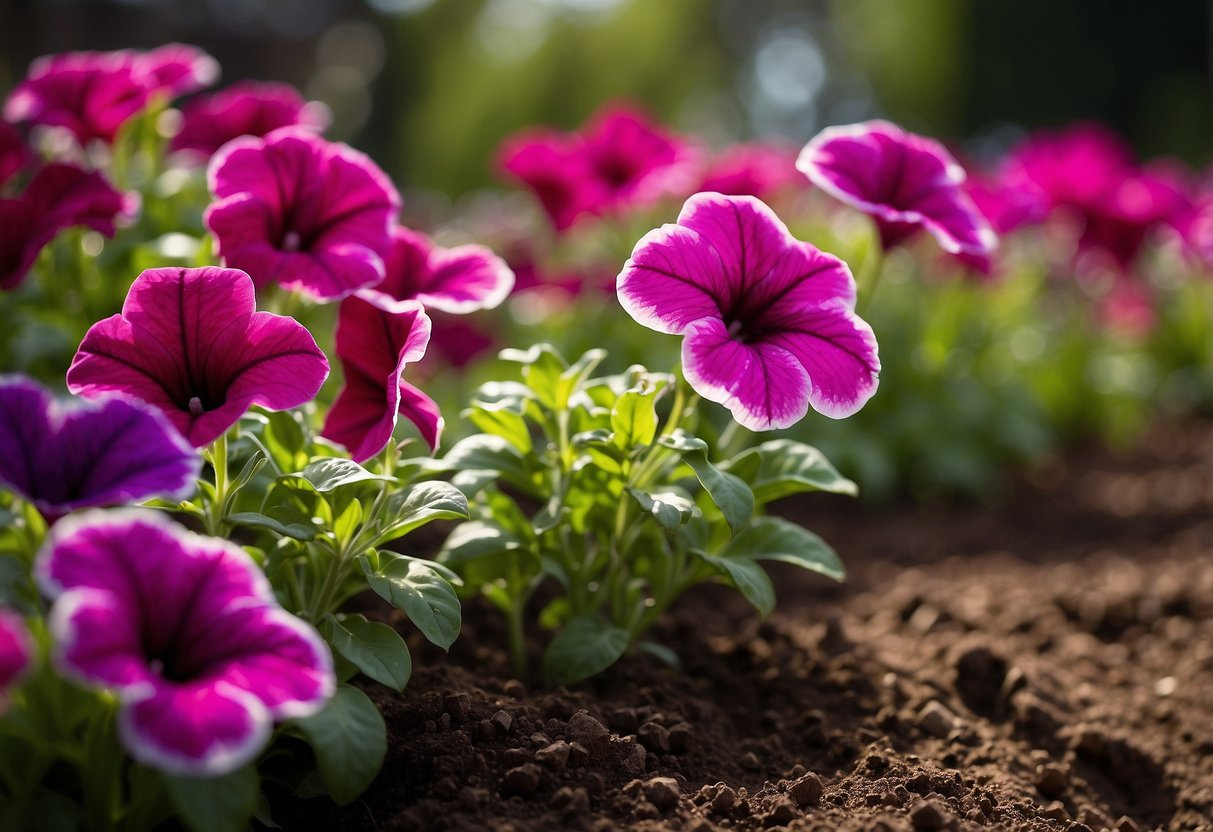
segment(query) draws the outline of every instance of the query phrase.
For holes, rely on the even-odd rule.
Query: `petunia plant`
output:
[[[761,561],[781,559],[841,580],[844,568],[833,550],[811,532],[764,512],[771,500],[800,491],[856,492],[817,450],[802,443],[778,439],[746,448],[748,433],[792,425],[812,407],[835,418],[855,412],[875,392],[880,364],[872,330],[854,314],[854,281],[845,263],[793,237],[768,207],[753,198],[700,193],[688,201],[677,222],[644,236],[618,278],[619,297],[625,309],[643,325],[684,336],[681,371],[656,373],[637,365],[620,374],[595,374],[606,353],[592,350],[570,364],[548,345],[500,354],[520,367],[520,381],[490,382],[480,389],[465,417],[483,431],[452,446],[440,464],[474,503],[473,520],[454,529],[439,557],[506,614],[516,672],[528,673],[523,630],[528,602],[546,581],[557,595],[537,616],[554,634],[543,655],[543,677],[551,683],[573,682],[604,670],[630,650],[647,649],[669,658],[670,652],[644,638],[655,619],[689,587],[717,579],[733,586],[765,617],[775,605],[774,590]],[[723,403],[735,420],[721,433],[704,416],[705,401]]]

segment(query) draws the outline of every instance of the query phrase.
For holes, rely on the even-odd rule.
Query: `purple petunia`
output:
[[[580,133],[562,134],[546,130],[529,131],[506,141],[499,155],[501,169],[533,190],[558,231],[568,229],[584,214],[607,216],[652,204],[665,196],[687,193],[694,182],[698,165],[698,153],[688,142],[655,126],[643,114],[624,106],[612,105],[597,113]]]
[[[344,370],[345,383],[329,412],[322,431],[323,436],[346,447],[355,461],[364,461],[382,450],[391,439],[399,414],[411,421],[431,448],[437,448],[444,423],[437,405],[421,391],[401,378],[406,365],[424,357],[431,333],[431,321],[418,301],[393,301],[385,295],[369,295],[347,298],[340,306],[336,334],[336,349]]]
[[[94,324],[85,336],[66,376],[69,390],[89,397],[113,391],[128,394],[158,407],[194,446],[206,445],[224,433],[254,403],[271,410],[289,409],[313,400],[328,374],[329,363],[308,330],[294,319],[255,310],[254,287],[249,276],[235,269],[209,267],[196,269],[161,268],[144,271],[131,286],[121,313]]]
[[[315,630],[279,607],[265,575],[247,553],[229,541],[194,535],[153,512],[126,509],[82,514],[57,523],[37,558],[34,571],[42,590],[53,602],[48,621],[54,644],[54,658],[61,671],[87,685],[112,690],[120,702],[117,724],[120,741],[135,760],[171,774],[214,778],[252,761],[267,744],[274,720],[309,716],[321,710],[336,688],[331,654]]]
[[[14,612],[0,607],[0,714],[6,709],[8,702],[8,693],[28,672],[32,665],[34,648],[33,640],[22,618]]]
[[[426,235],[398,226],[393,233],[393,246],[386,260],[386,275],[383,281],[363,293],[380,293],[394,300],[418,300],[425,306],[453,314],[463,314],[496,307],[507,297],[514,286],[514,274],[503,260],[486,247],[475,245],[464,245],[449,249],[435,245]]]
[[[826,128],[802,149],[796,167],[818,187],[843,202],[871,215],[877,223],[883,245],[888,250],[923,228],[932,235],[943,250],[988,274],[998,237],[963,188],[966,173],[945,148],[936,141],[906,131],[891,122],[876,120],[852,125]]]
[[[199,456],[160,412],[139,402],[115,396],[61,403],[36,383],[19,376],[0,376],[0,484],[25,498],[48,517],[56,517],[82,507],[112,505],[158,496],[173,500],[182,499],[192,493],[202,463]]]
[[[218,251],[228,266],[246,271],[259,287],[275,283],[325,301],[338,300],[384,279],[384,259],[392,245],[391,231],[402,201],[387,175],[368,157],[343,144],[329,142],[304,129],[294,127],[277,130],[263,138],[243,137],[230,142],[212,158],[208,171],[209,188],[217,201],[208,206],[204,219],[218,242]]]
[[[328,114],[323,105],[306,102],[294,88],[285,84],[271,83],[241,82],[207,97],[191,100],[182,109],[182,126],[171,142],[172,151],[191,151],[208,159],[229,141],[242,136],[264,137],[278,128],[296,126],[319,133],[328,125]]]
[[[99,173],[64,164],[49,164],[39,170],[18,197],[0,200],[0,289],[9,290],[21,283],[43,248],[63,229],[73,226],[85,226],[112,238],[115,232],[115,218],[135,213],[137,202],[118,191]]]
[[[856,412],[876,390],[880,365],[872,329],[854,313],[855,283],[846,263],[794,238],[767,205],[752,197],[701,193],[689,198],[675,223],[650,231],[637,244],[616,282],[620,304],[641,324],[661,332],[683,335],[682,358],[684,377],[701,396],[725,405],[741,425],[755,431],[794,425],[812,408],[837,419]]]

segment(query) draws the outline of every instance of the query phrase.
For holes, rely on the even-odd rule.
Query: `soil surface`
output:
[[[1044,465],[993,505],[868,509],[847,499],[812,494],[780,505],[781,512],[807,524],[835,546],[852,572],[845,586],[788,567],[774,572],[780,606],[765,623],[734,594],[714,586],[695,591],[659,623],[653,635],[679,653],[684,667],[676,672],[643,655],[625,659],[599,678],[566,690],[529,688],[509,675],[501,620],[481,602],[466,605],[464,632],[448,658],[414,642],[416,673],[403,696],[368,684],[390,727],[390,750],[381,776],[358,802],[338,809],[313,799],[315,828],[350,830],[741,830],[779,828],[823,830],[1213,830],[1213,422],[1160,427],[1132,452],[1090,451]]]

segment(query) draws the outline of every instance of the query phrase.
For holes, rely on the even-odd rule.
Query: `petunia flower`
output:
[[[944,250],[986,273],[991,269],[991,257],[998,244],[996,234],[962,188],[966,173],[945,148],[936,141],[906,131],[891,122],[876,120],[852,125],[826,128],[803,148],[797,162],[798,169],[818,187],[843,202],[874,217],[885,249],[893,247],[924,228]]]
[[[0,120],[0,187],[24,167],[30,155],[27,146],[19,133],[10,125]]]
[[[514,286],[515,278],[508,265],[488,248],[477,245],[464,245],[449,249],[435,245],[426,235],[398,226],[393,233],[393,246],[386,260],[386,274],[383,281],[363,293],[381,293],[395,300],[418,300],[426,307],[453,314],[463,314],[496,307],[507,297]]]
[[[100,173],[86,171],[72,165],[49,164],[38,171],[19,197],[0,200],[0,289],[12,289],[20,283],[33,265],[42,249],[64,228],[83,225],[111,238],[115,232],[115,219],[122,215],[132,215],[138,202],[116,190]]]
[[[209,267],[196,269],[162,268],[146,270],[133,281],[121,313],[94,324],[87,332],[67,373],[68,390],[87,396],[119,391],[158,407],[193,446],[204,446],[223,434],[253,404],[275,411],[296,407],[313,399],[329,373],[328,361],[307,329],[292,318],[255,310],[254,286],[249,276],[235,269]]]
[[[111,690],[120,701],[117,726],[120,741],[135,760],[170,774],[209,778],[229,773],[254,759],[267,744],[274,720],[305,717],[320,711],[336,689],[332,656],[317,632],[279,606],[263,572],[243,549],[225,540],[197,536],[153,512],[127,509],[89,512],[63,520],[53,528],[34,565],[41,591],[54,601],[47,620],[54,642],[54,659],[60,671],[86,685]]]
[[[1166,225],[1175,225],[1192,212],[1192,203],[1173,173],[1159,169],[1143,169],[1136,164],[1130,147],[1119,136],[1100,124],[1078,123],[1058,132],[1041,131],[1033,134],[1010,152],[1000,175],[1005,187],[1037,192],[1052,215],[1067,221],[1075,229],[1077,250],[1082,260],[1099,259],[1124,270],[1133,264],[1150,234]]]
[[[590,209],[603,214],[649,205],[667,196],[686,193],[694,183],[699,160],[698,151],[685,140],[656,126],[640,111],[624,105],[611,105],[593,116],[584,132],[584,147],[600,191],[601,203]]]
[[[728,195],[749,195],[765,200],[791,185],[803,181],[796,168],[796,153],[783,147],[769,144],[755,143],[733,145],[717,156],[708,166],[698,186],[694,190],[698,192],[716,192]]]
[[[964,185],[966,192],[997,234],[1005,235],[1023,227],[1040,224],[1047,214],[1048,207],[1042,194],[1035,188],[1009,186],[993,175],[974,175],[970,173]]]
[[[431,321],[418,301],[392,301],[384,295],[348,298],[340,305],[335,338],[336,350],[344,372],[344,385],[329,411],[321,435],[346,447],[355,461],[361,462],[374,456],[390,442],[399,414],[412,421],[432,450],[438,446],[444,423],[436,403],[417,388],[403,381],[401,376],[407,364],[420,360],[425,353],[431,335]]]
[[[328,125],[328,114],[323,105],[306,102],[294,88],[285,84],[272,83],[240,82],[207,97],[192,100],[182,107],[182,125],[170,144],[172,151],[190,151],[209,158],[230,140],[243,136],[263,137],[279,128],[295,126],[319,133]]]
[[[122,504],[155,496],[179,501],[193,492],[201,464],[200,457],[160,412],[135,400],[115,396],[59,403],[46,389],[21,376],[0,376],[0,484],[26,499],[48,517],[57,517],[82,507]]]
[[[368,157],[344,145],[325,141],[305,129],[294,127],[277,130],[263,138],[245,136],[229,143],[210,160],[208,182],[215,201],[207,209],[204,220],[217,239],[218,251],[227,265],[248,272],[260,288],[274,282],[324,301],[337,300],[384,279],[384,259],[391,247],[391,229],[402,203],[388,176]]]
[[[4,118],[10,122],[65,127],[84,145],[95,139],[112,144],[122,124],[146,108],[152,91],[146,72],[138,66],[130,52],[75,52],[42,57],[32,63],[28,76],[12,90],[5,104]]]
[[[22,680],[32,666],[34,650],[33,640],[22,618],[13,611],[0,607],[0,714],[7,708],[9,691]]]
[[[620,303],[640,324],[661,332],[683,335],[682,361],[685,378],[702,397],[725,405],[741,425],[754,431],[786,427],[805,417],[809,407],[838,419],[856,412],[876,390],[880,365],[872,329],[854,313],[855,283],[846,263],[794,238],[768,206],[753,197],[700,193],[687,200],[675,224],[667,224],[643,236],[616,281]]]
[[[145,81],[153,90],[164,94],[170,99],[209,87],[219,79],[220,66],[212,56],[194,46],[177,43],[170,43],[145,53],[137,54],[134,58],[136,66],[146,77]]]
[[[529,187],[536,194],[558,232],[568,229],[584,214],[607,216],[649,205],[664,197],[688,192],[693,185],[698,165],[698,152],[688,142],[655,126],[638,111],[619,105],[611,105],[594,115],[580,133],[561,134],[548,130],[528,131],[506,140],[499,154],[500,169]]]

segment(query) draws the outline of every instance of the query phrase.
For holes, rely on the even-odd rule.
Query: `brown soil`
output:
[[[781,605],[766,623],[721,587],[697,590],[660,623],[655,636],[679,652],[685,667],[675,672],[644,656],[629,657],[602,677],[569,690],[544,691],[510,680],[500,621],[483,604],[468,604],[464,632],[449,658],[421,648],[414,677],[404,695],[372,690],[390,725],[390,750],[382,775],[358,803],[339,809],[316,807],[316,828],[474,830],[654,829],[702,830],[767,828],[873,830],[977,829],[1078,830],[1213,829],[1213,423],[1161,428],[1133,453],[1092,452],[1043,467],[996,506],[868,511],[853,502],[815,494],[782,507],[835,544],[852,571],[844,586],[789,568],[775,572]]]

